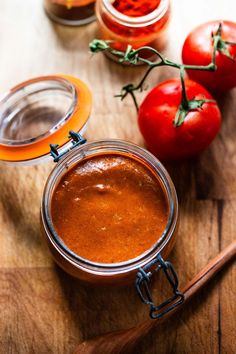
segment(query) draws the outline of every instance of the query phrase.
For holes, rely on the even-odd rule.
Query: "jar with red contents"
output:
[[[96,3],[96,13],[99,24],[99,34],[101,39],[111,41],[110,46],[114,49],[120,51],[126,51],[128,45],[131,45],[134,50],[144,46],[150,46],[160,51],[165,46],[166,40],[166,31],[170,16],[170,0],[140,0],[136,1],[132,0],[117,0],[113,1],[107,0],[98,0]],[[147,51],[142,51],[141,56],[150,60],[150,53]],[[110,53],[106,54],[116,61],[119,59],[116,56]]]

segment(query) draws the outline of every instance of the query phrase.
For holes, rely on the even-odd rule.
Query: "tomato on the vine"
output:
[[[187,36],[182,49],[182,59],[184,64],[189,65],[201,65],[205,66],[211,63],[214,44],[214,36],[218,34],[221,39],[218,42],[216,53],[216,71],[213,72],[196,70],[189,70],[187,71],[189,78],[198,82],[212,92],[217,93],[226,91],[236,86],[236,23],[228,21],[213,21],[201,25],[196,28]],[[228,44],[227,42],[235,43],[233,44]]]
[[[187,158],[195,155],[207,148],[219,131],[221,120],[221,114],[217,104],[207,90],[199,84],[190,80],[185,80],[186,93],[188,100],[196,100],[204,102],[201,107],[187,111],[183,120],[180,124],[176,124],[176,116],[182,101],[182,88],[180,79],[173,79],[164,82],[155,87],[146,97],[142,103],[139,110],[138,123],[148,149],[158,158],[162,160],[173,160]]]

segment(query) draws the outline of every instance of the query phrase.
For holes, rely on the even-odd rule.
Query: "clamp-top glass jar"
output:
[[[37,163],[52,156],[57,164],[51,173],[46,183],[41,208],[41,222],[43,235],[55,260],[65,271],[82,280],[98,284],[114,284],[135,281],[138,294],[143,302],[150,307],[150,317],[155,318],[161,316],[183,301],[183,296],[178,290],[178,279],[171,264],[163,260],[170,252],[174,244],[178,221],[178,204],[175,189],[167,172],[160,162],[148,151],[125,141],[108,139],[89,143],[81,136],[89,116],[92,104],[90,90],[81,80],[68,76],[61,75],[36,78],[18,85],[5,94],[0,101],[0,160],[10,163],[21,164],[30,164]],[[149,283],[153,272],[163,270],[173,289],[173,296],[160,305],[156,306],[149,291]],[[49,154],[49,142],[52,149]]]
[[[131,45],[135,49],[145,46],[150,46],[158,50],[162,50],[166,43],[166,31],[170,16],[170,0],[158,0],[146,1],[142,0],[134,1],[119,0],[114,1],[106,0],[97,0],[96,5],[96,13],[99,24],[99,38],[105,40],[110,40],[110,46],[114,49],[120,51],[126,51],[128,45]],[[141,56],[150,60],[150,53],[146,51],[142,51]],[[118,58],[110,53],[106,52],[106,54],[117,62]]]
[[[74,26],[78,26],[87,24],[95,20],[95,13],[94,15],[95,10],[94,8],[95,4],[95,0],[44,0],[44,7],[46,12],[51,19],[61,24],[65,25]]]
[[[47,180],[42,201],[41,214],[42,230],[51,252],[55,260],[65,271],[82,280],[97,284],[116,284],[136,281],[137,291],[142,301],[150,307],[150,317],[155,318],[160,317],[183,301],[183,296],[178,290],[178,280],[171,263],[164,261],[162,257],[166,257],[170,252],[174,244],[178,221],[178,206],[176,194],[173,184],[167,172],[159,161],[151,154],[145,150],[133,144],[118,140],[103,140],[87,143],[80,137],[83,146],[79,146],[79,137],[72,137],[73,139],[72,148],[59,154],[53,145],[51,152],[57,165]],[[152,298],[149,288],[149,283],[154,272],[162,269],[173,289],[173,296],[160,305],[156,306]],[[156,233],[155,223],[162,224],[164,218],[164,226],[161,234]],[[163,197],[167,206],[167,219],[160,210],[163,207]],[[143,251],[137,255],[135,250],[140,250],[140,244]],[[157,194],[157,199],[152,203],[151,198]],[[145,244],[149,244],[148,248],[143,248]],[[154,209],[150,216],[150,208]],[[157,190],[152,184],[158,185]],[[120,232],[126,236],[120,237]],[[146,175],[142,180],[142,173]],[[155,212],[158,218],[155,220]],[[124,262],[122,257],[126,257]]]

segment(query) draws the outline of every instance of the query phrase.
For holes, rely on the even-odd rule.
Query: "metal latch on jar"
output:
[[[139,268],[136,277],[136,288],[142,302],[150,306],[150,317],[153,319],[160,318],[164,315],[172,310],[176,307],[183,303],[184,299],[184,295],[177,289],[179,284],[177,275],[172,264],[168,261],[164,261],[160,254],[158,254],[157,257],[142,268]],[[163,269],[167,279],[171,286],[173,290],[173,296],[169,298],[159,305],[155,305],[150,291],[149,284],[152,276],[154,272],[158,272]],[[159,265],[151,273],[150,269],[156,263]]]
[[[57,144],[50,144],[50,155],[53,157],[54,161],[54,162],[58,162],[61,158],[62,157],[74,148],[83,144],[86,143],[87,140],[83,138],[83,136],[79,133],[77,133],[73,131],[69,131],[69,136],[68,136],[71,140],[72,145],[71,146],[60,153],[59,153],[58,149],[59,145]]]

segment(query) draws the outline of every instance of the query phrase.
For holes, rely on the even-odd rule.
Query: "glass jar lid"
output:
[[[68,132],[71,130],[78,132],[83,133],[90,114],[92,103],[91,93],[85,83],[78,79],[70,76],[61,75],[39,77],[26,81],[14,87],[0,99],[0,160],[13,163],[32,164],[44,161],[50,157],[50,149],[49,144],[59,144],[59,149],[66,146],[69,141]]]

